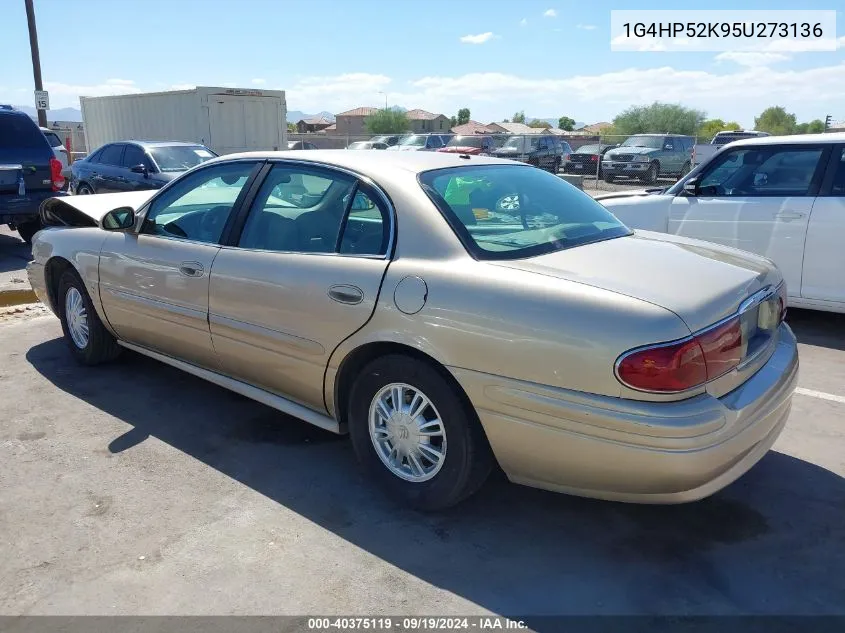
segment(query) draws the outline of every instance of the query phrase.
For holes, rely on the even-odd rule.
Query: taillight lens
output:
[[[736,317],[693,338],[676,343],[647,348],[624,355],[618,365],[617,372],[620,380],[629,387],[639,390],[668,393],[685,391],[721,376],[738,366],[744,355],[743,333],[740,318]]]
[[[591,154],[590,159],[593,162],[597,162],[598,160],[598,156],[596,155],[592,155]]]
[[[62,175],[62,163],[54,157],[50,159],[50,166],[52,186],[52,191],[59,191],[64,187],[65,179]]]
[[[565,160],[570,160],[570,156],[572,155],[569,154],[565,154],[564,157]]]

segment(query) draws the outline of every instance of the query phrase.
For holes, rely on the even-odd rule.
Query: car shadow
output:
[[[796,309],[790,308],[786,319],[796,336],[799,343],[839,350],[845,350],[845,314],[826,312],[816,310]]]
[[[126,354],[114,364],[95,368],[76,367],[60,338],[31,347],[26,356],[33,368],[59,388],[133,427],[101,448],[117,455],[153,436],[275,501],[405,572],[496,613],[514,615],[591,614],[643,614],[834,613],[845,608],[845,479],[819,466],[772,450],[751,472],[724,491],[702,502],[678,506],[638,506],[583,499],[515,486],[498,474],[475,496],[454,509],[438,514],[423,514],[397,507],[361,475],[348,441],[137,354]]]
[[[10,234],[4,232],[0,234],[0,273],[24,269],[26,265],[31,259],[31,250],[29,246],[15,234]]]

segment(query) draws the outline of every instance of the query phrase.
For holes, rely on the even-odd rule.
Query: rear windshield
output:
[[[162,172],[174,172],[185,171],[214,157],[214,153],[204,146],[196,145],[198,146],[154,146],[149,148],[149,152]]]
[[[51,147],[55,148],[61,146],[62,142],[56,134],[51,132],[43,132],[48,141]]]
[[[582,154],[594,154],[598,153],[600,148],[599,145],[585,145],[578,148],[575,153]]]
[[[12,115],[2,115],[0,118],[0,148],[42,148],[47,149],[48,144],[43,134],[36,124],[26,116]]]
[[[601,205],[590,197],[551,173],[526,165],[484,165],[451,168],[424,172],[419,175],[420,184],[459,236],[469,252],[478,259],[517,259],[539,255],[598,241],[629,235],[631,231]]]
[[[483,145],[483,137],[477,136],[455,136],[447,142],[447,146],[452,147],[470,147],[481,148]]]

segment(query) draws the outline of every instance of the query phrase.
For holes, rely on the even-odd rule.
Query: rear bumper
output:
[[[765,455],[786,424],[798,375],[798,355],[795,337],[786,325],[781,325],[777,347],[768,362],[739,388],[718,399],[706,393],[680,402],[642,402],[574,392],[461,369],[451,369],[474,404],[498,462],[512,481],[530,486],[589,497],[637,503],[679,503],[693,501],[711,495],[736,480]]]
[[[0,194],[0,224],[18,224],[34,220],[39,217],[39,207],[44,200],[54,197],[67,195],[63,192],[58,192],[48,191],[42,192],[38,191],[25,194],[24,196],[5,194]]]

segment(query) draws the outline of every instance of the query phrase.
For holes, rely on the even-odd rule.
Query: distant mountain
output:
[[[331,113],[324,111],[313,114],[308,114],[301,111],[287,111],[287,116],[286,118],[288,123],[294,123],[294,124],[303,119],[314,117],[324,117],[331,121],[335,121],[335,116]]]
[[[62,108],[60,109],[47,111],[47,117],[48,121],[67,121],[82,122],[82,115],[80,110],[75,108]],[[25,113],[37,120],[37,110],[31,106],[13,105],[12,107]]]

